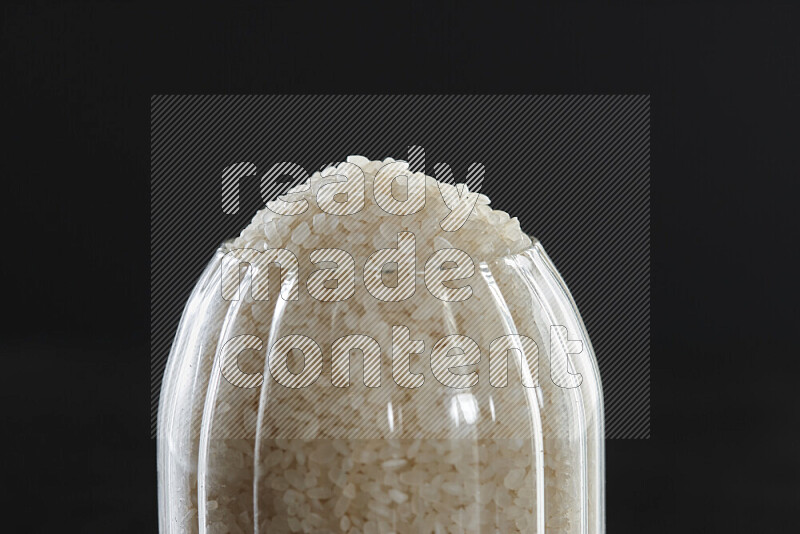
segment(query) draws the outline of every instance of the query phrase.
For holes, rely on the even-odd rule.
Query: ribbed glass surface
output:
[[[186,305],[164,378],[159,414],[158,451],[161,533],[275,533],[280,532],[449,533],[604,533],[603,411],[600,381],[592,347],[571,295],[539,243],[535,241],[523,253],[477,263],[469,282],[473,296],[462,302],[445,302],[424,289],[423,272],[415,295],[403,302],[381,302],[359,287],[352,298],[341,302],[320,302],[302,293],[297,301],[283,300],[277,293],[307,282],[299,276],[285,278],[281,289],[274,283],[268,300],[252,298],[252,269],[243,277],[238,299],[223,298],[226,249],[216,252]]]

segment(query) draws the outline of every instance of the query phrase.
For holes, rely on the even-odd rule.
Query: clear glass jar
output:
[[[354,297],[342,302],[320,302],[301,292],[299,300],[283,300],[272,286],[269,300],[252,298],[254,267],[243,278],[238,300],[222,298],[228,246],[216,252],[188,301],[164,377],[159,414],[158,447],[160,526],[161,533],[361,532],[365,533],[524,532],[603,533],[604,525],[603,405],[598,370],[589,339],[570,293],[540,244],[535,242],[523,252],[476,264],[475,275],[468,279],[473,295],[463,302],[443,302],[419,285],[410,300],[388,303],[377,300],[357,285]],[[288,293],[308,280],[302,271],[285,276],[280,289]],[[288,338],[305,348],[303,356],[289,349]],[[286,378],[293,379],[304,387],[286,387]],[[295,335],[308,336],[318,348],[303,341]],[[417,270],[419,284],[426,274]]]

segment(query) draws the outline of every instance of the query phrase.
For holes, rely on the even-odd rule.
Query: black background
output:
[[[18,532],[155,532],[157,519],[154,443],[149,434],[149,186],[149,104],[152,93],[417,93],[652,94],[652,439],[607,443],[608,532],[779,532],[791,530],[790,515],[800,504],[796,386],[790,363],[798,352],[790,337],[798,315],[795,283],[797,230],[794,183],[798,170],[796,119],[800,94],[798,8],[790,2],[621,2],[600,6],[570,2],[542,8],[495,1],[469,7],[456,3],[406,2],[394,5],[285,1],[172,7],[122,2],[27,2],[2,6],[0,119],[4,132],[2,219],[8,235],[2,268],[6,309],[0,341],[4,364],[1,502],[7,507],[3,522]]]

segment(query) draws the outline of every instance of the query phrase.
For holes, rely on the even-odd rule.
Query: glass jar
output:
[[[540,244],[535,240],[522,252],[475,263],[468,300],[444,301],[426,289],[426,271],[416,264],[416,291],[401,302],[381,302],[357,283],[352,298],[332,303],[308,296],[309,272],[281,269],[281,282],[265,290],[252,263],[236,291],[228,282],[233,268],[237,284],[240,258],[232,258],[230,243],[216,252],[187,303],[165,373],[159,410],[158,451],[160,533],[358,532],[363,533],[525,532],[604,533],[603,403],[597,365],[585,328],[569,291]]]

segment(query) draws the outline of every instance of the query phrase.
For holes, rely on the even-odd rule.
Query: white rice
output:
[[[183,490],[175,489],[171,532],[200,532],[200,522],[208,533],[294,532],[397,533],[537,532],[536,470],[544,471],[545,532],[576,532],[583,503],[576,470],[582,460],[576,452],[576,437],[564,428],[564,394],[548,380],[541,380],[541,415],[544,438],[544,465],[537,467],[529,398],[510,374],[509,388],[491,389],[485,374],[476,388],[456,391],[437,384],[428,366],[414,364],[425,376],[426,384],[417,391],[399,387],[391,380],[391,325],[407,325],[413,339],[424,339],[426,352],[416,358],[422,362],[436,339],[459,332],[476,340],[484,356],[491,340],[507,333],[488,283],[481,283],[479,273],[471,279],[474,296],[464,303],[449,304],[436,301],[425,289],[421,277],[414,298],[398,303],[380,303],[365,291],[359,268],[374,250],[396,246],[397,231],[411,231],[416,235],[417,270],[434,250],[453,247],[466,251],[477,263],[486,263],[520,333],[536,338],[533,306],[518,277],[502,259],[530,248],[532,240],[521,231],[518,220],[489,207],[489,199],[481,195],[468,221],[456,232],[444,233],[437,223],[448,214],[435,179],[426,177],[426,203],[423,211],[401,217],[386,214],[374,203],[371,187],[375,172],[386,163],[353,156],[347,160],[360,166],[367,175],[367,205],[359,214],[339,217],[324,214],[313,200],[321,185],[331,180],[318,173],[311,177],[307,212],[283,217],[268,209],[260,210],[239,237],[226,244],[228,250],[243,248],[288,248],[300,259],[300,301],[286,303],[279,326],[281,332],[307,333],[324,349],[336,338],[349,333],[365,333],[375,338],[382,348],[383,371],[381,388],[365,388],[360,357],[353,357],[350,388],[331,387],[328,349],[322,378],[304,391],[271,387],[262,399],[261,389],[240,390],[221,380],[211,410],[199,401],[195,411],[196,446],[187,455]],[[357,278],[355,297],[336,304],[315,301],[301,287],[313,267],[308,260],[310,250],[335,247],[347,250],[355,258]],[[256,335],[268,342],[279,288],[270,287],[270,302],[254,302],[245,295],[226,330],[214,324],[224,341],[242,333]],[[263,352],[243,353],[239,359],[243,372],[264,372]],[[209,342],[203,357],[201,376],[208,380],[219,346]],[[198,492],[205,503],[203,511],[198,505]]]

